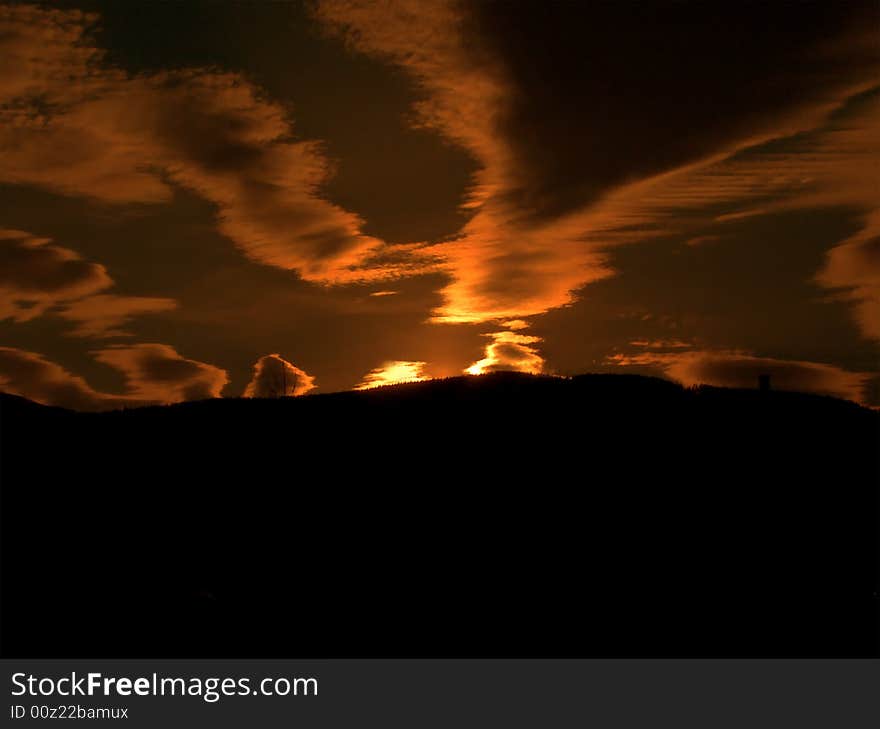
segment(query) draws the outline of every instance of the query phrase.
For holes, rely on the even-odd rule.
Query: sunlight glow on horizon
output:
[[[363,390],[389,385],[428,380],[432,379],[424,370],[427,363],[423,361],[386,361],[381,366],[370,371],[354,389]]]

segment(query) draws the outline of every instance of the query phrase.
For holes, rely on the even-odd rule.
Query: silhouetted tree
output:
[[[271,374],[268,385],[268,396],[276,398],[281,397],[294,396],[298,382],[298,376],[294,371],[289,371],[286,363],[279,359],[279,367]]]

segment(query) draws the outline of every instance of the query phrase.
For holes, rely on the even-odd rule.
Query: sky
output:
[[[641,373],[693,384],[754,387],[759,374],[770,374],[774,387],[829,394],[880,407],[880,6],[874,1],[691,2],[686,0],[555,1],[329,0],[276,2],[100,0],[42,3],[0,1],[0,389],[53,405],[93,411],[215,397],[298,395],[369,387],[398,381],[512,370],[565,376],[588,372]]]

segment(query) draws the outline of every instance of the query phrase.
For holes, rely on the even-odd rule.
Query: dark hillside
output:
[[[664,381],[638,377],[594,375],[562,379],[500,374],[284,400],[219,400],[101,414],[74,414],[4,395],[0,404],[2,499],[2,649],[5,656],[329,656],[333,655],[878,656],[878,414],[840,400],[790,393],[683,388]]]

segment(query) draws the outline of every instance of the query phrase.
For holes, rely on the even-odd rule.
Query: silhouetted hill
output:
[[[329,656],[333,655],[878,656],[878,494],[880,417],[850,402],[802,394],[681,387],[663,380],[621,375],[590,375],[567,379],[500,374],[282,400],[216,400],[98,414],[81,414],[40,406],[6,395],[0,401],[2,500],[2,651],[7,656]]]

